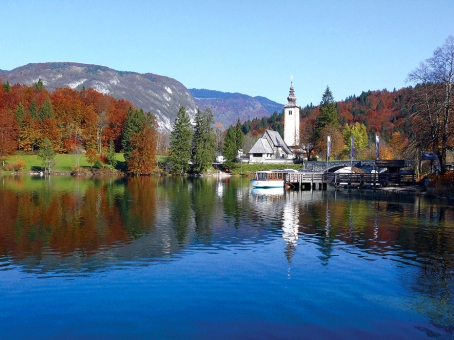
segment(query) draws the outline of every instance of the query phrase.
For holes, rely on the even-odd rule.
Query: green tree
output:
[[[170,136],[170,151],[169,158],[172,165],[172,172],[181,174],[187,172],[190,167],[189,161],[191,160],[192,152],[192,144],[194,131],[189,116],[186,111],[185,107],[182,106],[179,110]]]
[[[195,129],[193,141],[193,168],[195,172],[201,173],[208,169],[214,160],[216,153],[216,143],[214,131],[212,127],[213,121],[213,112],[208,108],[204,111],[198,110],[195,119]]]
[[[11,87],[8,81],[7,82],[3,84],[3,86],[5,90],[6,93],[9,93],[11,91]]]
[[[367,130],[365,125],[357,122],[353,125],[346,125],[342,133],[344,138],[345,150],[346,152],[350,152],[351,148],[351,136],[354,136],[354,147],[357,154],[368,146],[368,137]]]
[[[53,116],[53,111],[52,104],[49,98],[46,98],[46,99],[40,111],[39,117],[40,121],[42,121],[46,118],[52,118]]]
[[[235,128],[235,138],[237,150],[243,149],[244,141],[244,135],[242,130],[242,126],[239,117]],[[275,116],[274,114],[273,117]]]
[[[22,123],[25,115],[25,110],[23,104],[21,102],[17,105],[16,110],[16,118],[19,126],[22,127]]]
[[[238,149],[237,147],[236,130],[231,127],[230,126],[226,133],[224,140],[223,149],[222,148],[223,155],[226,161],[226,165],[229,167],[232,167],[232,163],[235,162],[236,157]]]
[[[106,154],[106,158],[108,162],[109,165],[113,168],[115,168],[117,163],[115,150],[115,146],[112,138],[110,138],[109,142],[109,146]]]
[[[53,150],[51,141],[47,138],[44,138],[39,147],[38,154],[38,158],[42,160],[45,171],[50,172],[50,167],[54,160],[55,154],[54,150]]]
[[[38,118],[38,111],[35,99],[33,99],[31,103],[28,111],[29,111],[30,116],[34,119]]]
[[[335,102],[332,94],[328,86],[327,87],[322,97],[322,100],[319,107],[319,114],[316,119],[316,140],[320,139],[321,132],[325,126],[330,125],[337,128],[339,127],[338,109]]]
[[[127,162],[133,150],[132,141],[135,135],[142,131],[143,126],[146,121],[146,116],[143,110],[136,110],[129,106],[128,112],[125,119],[123,134],[121,143],[123,148],[124,153],[124,157]]]

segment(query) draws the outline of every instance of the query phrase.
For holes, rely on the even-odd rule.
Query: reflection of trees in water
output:
[[[154,225],[156,213],[155,181],[151,178],[133,178],[129,180],[124,192],[118,190],[121,185],[108,180],[104,181],[97,181],[67,178],[55,180],[57,184],[48,179],[36,180],[31,180],[25,190],[15,187],[2,186],[0,198],[0,210],[2,218],[0,233],[0,248],[3,254],[11,255],[17,258],[24,258],[32,255],[40,258],[50,251],[60,254],[68,254],[74,252],[78,252],[84,256],[94,253],[103,247],[126,241],[131,237],[147,231]],[[3,181],[15,183],[7,178]],[[60,185],[64,190],[56,190]]]
[[[454,231],[453,227],[454,211],[451,207],[430,203],[423,198],[378,196],[364,199],[353,196],[346,199],[341,199],[336,201],[328,200],[322,204],[300,204],[299,220],[301,231],[308,235],[312,235],[311,239],[319,245],[321,265],[327,265],[333,250],[334,243],[340,241],[354,246],[361,251],[361,256],[368,254],[383,256],[418,268],[411,278],[410,289],[417,293],[417,297],[412,300],[413,308],[422,315],[430,319],[439,332],[425,328],[418,328],[432,338],[454,338],[454,282],[453,278],[454,268]]]
[[[120,209],[124,223],[124,227],[129,236],[138,237],[144,233],[150,231],[155,225],[156,212],[157,186],[157,181],[155,177],[141,176],[128,178],[126,185],[125,192],[119,202]]]
[[[209,244],[212,236],[212,222],[215,209],[217,203],[215,187],[212,183],[200,179],[198,180],[194,180],[193,185],[193,189],[191,193],[193,212],[194,210],[195,230],[199,241]]]
[[[191,197],[189,189],[189,181],[184,176],[173,181],[167,181],[170,204],[170,215],[175,235],[179,243],[182,244],[186,243],[190,225],[192,220]]]
[[[421,264],[414,275],[411,284],[411,289],[419,294],[414,304],[414,308],[421,314],[429,318],[434,326],[440,331],[438,333],[428,329],[419,328],[429,336],[435,338],[454,338],[454,282],[453,278],[454,268],[453,258],[454,250],[454,238],[452,226],[446,223],[446,215],[452,215],[452,209],[431,205],[422,210],[417,211],[419,216],[423,216],[417,229],[414,236],[414,242],[411,248],[416,252],[416,256],[421,259]]]
[[[243,200],[239,200],[238,197],[239,191],[237,187],[233,185],[225,185],[223,192],[222,199],[224,214],[227,216],[232,218],[234,222],[234,225],[237,229],[240,225],[241,220],[241,216],[243,209]],[[227,222],[230,222],[231,218],[227,218]]]

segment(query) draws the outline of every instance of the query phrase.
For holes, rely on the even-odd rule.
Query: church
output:
[[[292,161],[295,156],[293,150],[298,147],[300,138],[299,134],[300,122],[299,108],[296,101],[293,84],[291,81],[289,95],[287,98],[288,102],[284,107],[284,140],[277,131],[266,130],[261,138],[258,140],[247,154],[249,158],[249,162],[259,162],[261,163],[266,162],[270,163],[277,162],[285,162]]]

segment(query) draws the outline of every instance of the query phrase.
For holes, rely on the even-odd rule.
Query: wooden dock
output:
[[[329,184],[337,188],[374,188],[390,186],[402,186],[413,185],[415,182],[415,176],[413,172],[397,173],[340,173],[318,172],[300,172],[296,173],[286,173],[285,178],[285,183],[286,187],[298,190],[326,190]]]

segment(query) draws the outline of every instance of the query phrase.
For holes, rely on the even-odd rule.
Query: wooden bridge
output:
[[[374,189],[379,187],[394,186],[402,186],[413,185],[415,182],[415,175],[413,170],[409,170],[405,171],[396,171],[381,173],[346,173],[324,172],[290,172],[285,174],[285,183],[286,187],[301,190],[313,189],[326,190],[330,184],[336,188],[367,188]],[[389,162],[385,164],[389,164],[394,165],[394,163]],[[380,166],[386,163],[379,163]],[[393,169],[392,165],[389,169]]]
[[[303,172],[299,173],[289,173],[285,174],[285,186],[291,188],[301,190],[315,189],[326,190],[328,185],[332,185],[336,188],[374,188],[390,186],[402,186],[413,185],[415,182],[415,177],[414,173],[332,173],[310,172]]]

